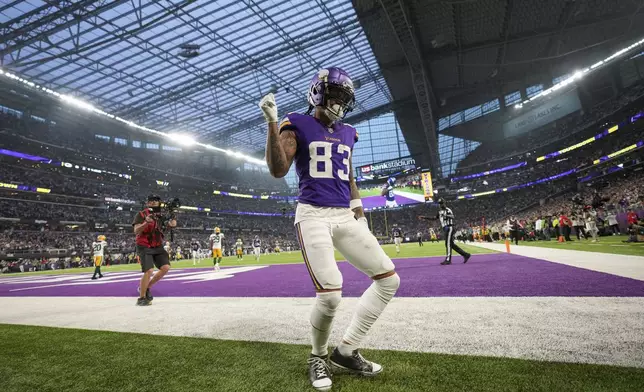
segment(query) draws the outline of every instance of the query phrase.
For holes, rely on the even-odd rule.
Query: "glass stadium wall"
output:
[[[443,176],[446,177],[452,175],[455,171],[458,163],[481,144],[480,142],[439,134],[438,137],[438,145],[441,169]]]

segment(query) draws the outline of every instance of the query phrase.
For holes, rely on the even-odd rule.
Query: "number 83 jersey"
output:
[[[296,169],[299,180],[299,193],[298,202],[321,207],[349,207],[350,199],[349,174],[350,170],[350,160],[353,148],[358,139],[357,131],[350,125],[337,122],[331,127],[327,127],[319,120],[312,116],[295,113],[289,113],[282,121],[279,126],[280,132],[287,131],[293,131],[296,136],[298,145],[295,157]]]

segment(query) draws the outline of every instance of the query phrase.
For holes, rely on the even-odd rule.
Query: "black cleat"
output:
[[[92,280],[96,280],[97,278],[98,277],[94,276],[90,279]]]
[[[464,256],[464,260],[463,263],[467,263],[471,256],[471,254],[466,254],[468,255]]]
[[[331,376],[331,371],[325,357],[316,356],[311,354],[307,361],[309,368],[309,379],[313,388],[319,391],[327,391],[331,389],[332,383]]]
[[[366,376],[374,376],[381,372],[383,368],[381,365],[368,361],[361,355],[357,349],[353,351],[351,356],[342,356],[336,347],[330,357],[330,363],[333,367],[345,372]]]
[[[146,293],[145,297],[148,301],[152,301],[153,299],[153,295],[152,297],[149,287],[147,290],[146,288]]]
[[[137,299],[136,305],[139,306],[150,306],[151,304],[151,303],[148,299],[140,297],[140,298]]]
[[[450,265],[451,263],[451,261],[449,260],[445,260],[439,264],[444,265]]]

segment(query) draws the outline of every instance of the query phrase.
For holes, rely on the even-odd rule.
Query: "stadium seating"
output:
[[[180,197],[184,206],[210,208],[210,211],[181,210],[173,251],[180,247],[185,255],[194,239],[205,245],[213,227],[218,226],[228,234],[225,246],[230,249],[236,238],[243,238],[247,247],[256,233],[268,248],[277,241],[295,250],[299,247],[293,230],[293,203],[271,197],[275,192],[288,196],[283,183],[273,181],[266,173],[214,173],[206,167],[174,161],[162,170],[154,168],[154,161],[143,159],[126,147],[106,143],[90,135],[82,139],[84,149],[79,151],[71,133],[62,132],[55,135],[40,122],[28,123],[6,114],[1,114],[0,165],[0,233],[1,255],[15,255],[0,265],[6,271],[40,268],[74,267],[89,264],[88,249],[97,231],[107,233],[112,263],[131,262],[132,246],[131,222],[142,201],[150,193],[160,194],[163,198]],[[483,223],[499,232],[510,215],[517,215],[529,228],[536,217],[571,210],[570,196],[589,183],[609,183],[605,193],[610,195],[611,210],[622,211],[629,207],[642,208],[642,176],[634,174],[623,180],[621,172],[609,173],[620,164],[630,171],[641,166],[642,151],[638,148],[596,166],[597,158],[620,150],[644,139],[644,121],[627,122],[630,116],[643,109],[639,103],[617,113],[613,110],[633,101],[643,91],[638,87],[629,98],[606,104],[601,114],[579,120],[574,131],[568,132],[566,122],[558,129],[565,136],[536,149],[529,154],[507,157],[488,164],[460,167],[458,175],[474,174],[483,167],[492,169],[524,159],[527,165],[500,173],[451,182],[441,195],[447,197],[456,217],[457,227],[470,234]],[[416,220],[416,215],[436,213],[435,206],[419,205],[392,210],[368,212],[371,229],[382,242],[389,242],[391,224],[396,223],[403,228],[406,237],[413,241],[421,231],[426,239],[430,224]],[[610,112],[615,123],[624,123],[619,130],[557,157],[537,162],[537,157],[574,145],[595,135],[609,123],[599,122]],[[577,171],[568,176],[511,191],[457,200],[457,196],[470,195],[534,181],[572,169]],[[212,194],[216,191],[270,195],[263,199]],[[22,153],[49,159],[43,160],[25,157]],[[436,222],[433,226],[440,238],[441,232]],[[58,162],[72,162],[67,167]]]
[[[461,176],[512,164],[556,150],[553,146],[565,146],[573,144],[572,140],[593,136],[607,122],[618,122],[639,111],[638,107],[633,107],[644,95],[644,85],[637,83],[630,87],[618,98],[600,103],[583,115],[573,115],[541,128],[535,129],[527,134],[505,140],[501,143],[483,143],[459,163],[454,176]]]

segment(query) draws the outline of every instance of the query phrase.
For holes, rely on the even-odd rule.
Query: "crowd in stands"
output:
[[[91,130],[83,129],[69,129],[57,125],[47,124],[28,118],[20,118],[0,111],[0,148],[71,163],[99,169],[106,166],[121,174],[126,174],[132,177],[132,185],[140,185],[137,181],[158,179],[165,180],[169,178],[173,181],[189,180],[193,182],[197,180],[206,184],[216,183],[224,190],[247,189],[284,192],[289,190],[284,179],[276,179],[259,170],[247,170],[225,169],[210,166],[208,155],[204,153],[196,154],[187,149],[183,152],[136,148],[97,138]]]
[[[636,171],[624,176],[621,172],[598,184],[605,186],[597,192],[595,187],[578,190],[576,180],[561,180],[499,195],[452,201],[448,203],[456,217],[456,226],[471,240],[485,226],[490,239],[502,239],[508,234],[508,220],[515,217],[520,224],[521,240],[545,239],[542,226],[557,227],[563,223],[572,227],[571,236],[578,234],[574,227],[578,220],[585,219],[583,206],[592,205],[596,202],[597,195],[601,195],[601,207],[594,208],[600,235],[621,234],[633,234],[630,230],[644,228],[644,221],[636,220],[633,225],[613,227],[612,216],[619,212],[644,210],[644,172]],[[190,258],[191,243],[198,240],[203,250],[208,247],[208,236],[216,225],[227,235],[224,247],[229,255],[237,238],[241,238],[248,249],[255,235],[259,235],[264,245],[264,251],[272,251],[275,243],[279,241],[282,251],[289,247],[294,251],[298,249],[292,217],[275,217],[231,215],[216,219],[208,218],[205,214],[188,213],[179,215],[179,221],[190,220],[200,228],[192,230],[181,229],[175,230],[172,252],[175,258],[177,250],[181,249],[182,258]],[[3,226],[0,236],[1,252],[25,250],[32,251],[51,249],[65,249],[73,253],[64,257],[41,260],[29,259],[17,260],[0,264],[8,271],[16,271],[22,264],[32,268],[68,268],[88,263],[89,247],[97,232],[87,227],[77,227],[71,232],[68,225],[55,228],[44,226],[35,231],[31,225],[21,229],[14,226]],[[423,240],[428,240],[430,227],[442,238],[438,222],[427,223],[416,219],[418,215],[436,215],[437,208],[433,203],[392,210],[366,213],[372,230],[382,243],[391,243],[391,228],[394,223],[402,228],[409,241],[416,241],[416,233],[421,233]],[[120,231],[104,233],[108,236],[108,251],[112,255],[111,264],[133,262],[129,257],[133,250],[133,235],[129,226]],[[555,239],[565,231],[552,228],[548,234]],[[571,200],[577,194],[580,202],[576,203]],[[562,216],[570,219],[569,223],[563,220]],[[64,215],[72,212],[65,209]]]
[[[638,216],[636,212],[644,210],[644,172],[641,170],[611,178],[610,183],[599,183],[603,186],[588,187],[579,191],[572,190],[547,200],[542,204],[521,212],[490,221],[489,227],[491,240],[502,238],[511,228],[511,221],[515,220],[519,239],[529,241],[559,239],[560,236],[563,241],[575,241],[570,236],[576,236],[578,240],[591,238],[587,225],[588,221],[597,226],[597,236],[614,235],[629,235],[627,242],[638,242],[637,234],[644,234],[644,216]],[[626,213],[627,221],[621,226],[616,218],[619,213]]]
[[[203,249],[209,248],[208,238],[214,227],[220,227],[225,235],[224,250],[229,255],[237,238],[241,238],[248,249],[255,234],[259,235],[265,251],[272,252],[277,242],[283,250],[299,248],[293,225],[294,205],[280,200],[265,200],[216,195],[212,191],[224,187],[233,192],[259,194],[248,189],[283,189],[282,183],[272,181],[267,173],[220,172],[191,161],[182,163],[177,153],[168,153],[168,163],[160,170],[153,161],[142,158],[139,150],[94,138],[92,134],[74,130],[76,139],[70,139],[70,131],[51,130],[52,125],[18,118],[0,113],[0,148],[69,161],[117,173],[128,173],[132,178],[33,161],[4,155],[0,155],[0,184],[20,184],[51,189],[49,194],[12,189],[10,185],[0,187],[0,232],[0,254],[49,254],[45,256],[14,257],[0,263],[3,272],[38,269],[67,268],[90,265],[90,246],[100,232],[108,237],[108,263],[115,264],[133,262],[134,241],[131,222],[148,194],[156,193],[166,200],[178,196],[183,205],[212,208],[211,213],[181,209],[171,245],[173,257],[189,258],[192,243],[198,241]],[[544,240],[565,231],[554,229],[545,236],[543,227],[576,226],[587,219],[589,210],[594,212],[601,236],[616,233],[629,234],[629,242],[644,224],[638,217],[616,228],[612,217],[618,213],[633,213],[644,208],[644,174],[631,168],[642,168],[642,152],[637,150],[588,172],[600,178],[586,183],[580,183],[581,173],[517,190],[462,200],[447,199],[455,215],[456,227],[462,230],[463,238],[471,238],[484,226],[490,238],[504,238],[511,220],[516,220],[523,240]],[[512,171],[456,183],[452,188],[468,187],[471,193],[525,183],[563,172],[572,168],[584,169],[600,156],[611,153],[644,138],[644,128],[641,120],[597,141],[559,157]],[[382,243],[391,242],[391,226],[396,223],[410,241],[415,241],[419,232],[426,241],[432,228],[441,239],[442,232],[437,221],[428,223],[417,219],[418,215],[436,215],[438,208],[435,204],[421,204],[396,209],[366,213],[372,230]],[[597,110],[558,128],[566,143],[548,141],[547,153],[576,143],[599,132],[590,126],[643,95],[644,89],[639,84],[618,100],[602,104]],[[397,178],[396,187],[420,188],[419,174]],[[630,169],[608,175],[605,167],[627,161]],[[483,170],[479,165],[477,170],[461,168],[459,175]],[[275,214],[271,216],[240,214],[238,211]],[[134,202],[107,202],[105,197],[130,200]],[[485,148],[476,153],[500,156]],[[169,184],[157,184],[156,178],[167,180]],[[489,168],[496,168],[504,164],[497,161]],[[573,228],[572,235],[584,234]],[[575,194],[581,202],[571,202]],[[584,209],[589,204],[598,204],[591,209]],[[525,159],[525,156],[515,156],[511,159]],[[63,250],[52,254],[52,249]]]
[[[505,166],[525,160],[530,157],[535,158],[543,153],[553,152],[546,148],[556,142],[561,147],[566,147],[573,136],[582,139],[579,135],[589,131],[588,137],[599,132],[606,119],[621,121],[626,116],[634,114],[640,110],[631,108],[633,102],[644,96],[644,84],[638,83],[631,86],[620,94],[616,99],[611,99],[598,104],[581,115],[572,115],[520,136],[503,140],[503,143],[493,142],[483,143],[458,164],[455,176],[466,175]]]
[[[602,138],[564,154],[536,163],[536,156],[531,157],[526,166],[503,172],[471,179],[455,181],[450,185],[454,189],[468,188],[468,190],[460,193],[467,193],[478,192],[522,184],[563,173],[573,169],[581,170],[592,166],[595,160],[603,156],[613,153],[644,139],[644,121],[638,121]],[[584,141],[582,137],[577,137],[571,145]]]

